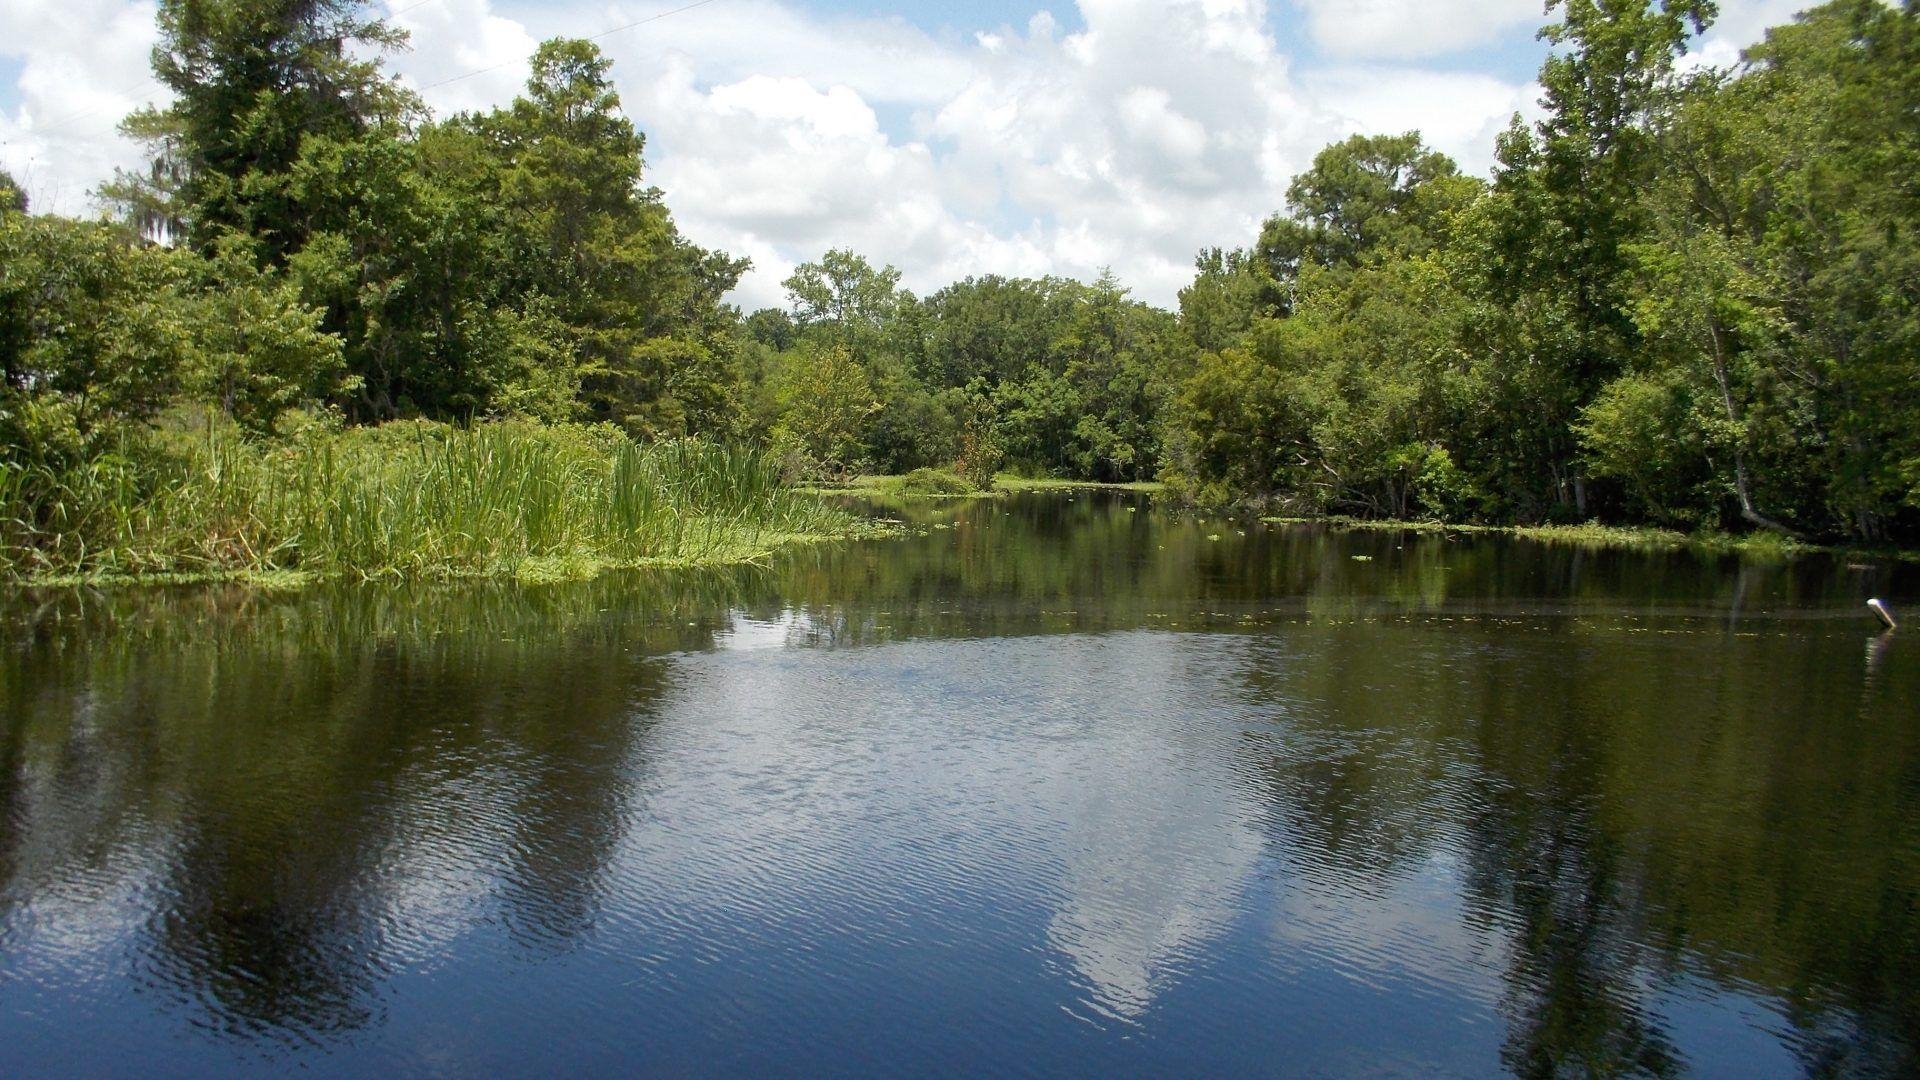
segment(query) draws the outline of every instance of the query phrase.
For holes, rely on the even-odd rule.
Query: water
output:
[[[563,587],[356,587],[271,595],[230,588],[34,594],[6,608],[0,671],[0,1075],[629,1073],[793,1075],[887,1073],[1462,1075],[1616,1072],[1716,1075],[1913,1074],[1920,1051],[1920,634],[1878,635],[1861,602],[1877,594],[1920,619],[1920,566],[1820,559],[1768,564],[1692,554],[1602,552],[1513,541],[1175,521],[1136,497],[1076,495],[925,505],[917,539],[804,550],[728,573],[630,575]]]

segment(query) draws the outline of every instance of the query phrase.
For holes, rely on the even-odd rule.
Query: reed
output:
[[[638,445],[609,427],[490,423],[462,429],[437,424],[406,422],[269,443],[250,442],[220,427],[63,469],[0,465],[0,574],[16,580],[166,576],[213,577],[293,571],[320,576],[577,576],[616,566],[741,561],[790,542],[851,534],[860,526],[847,512],[781,485],[777,464],[763,452],[693,439]]]

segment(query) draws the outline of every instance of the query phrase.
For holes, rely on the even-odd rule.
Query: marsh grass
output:
[[[1090,490],[1104,490],[1151,494],[1163,492],[1165,485],[1155,481],[1112,483],[1055,478],[1031,478],[1003,472],[997,475],[990,486],[981,488],[954,470],[922,468],[903,475],[863,474],[835,484],[819,484],[803,489],[821,494],[883,496],[904,499],[979,498],[1018,493]]]
[[[1267,517],[1260,519],[1270,524],[1313,524],[1342,529],[1427,533],[1449,535],[1497,534],[1516,536],[1543,543],[1598,548],[1653,550],[1687,549],[1766,560],[1786,559],[1810,553],[1843,551],[1864,553],[1870,549],[1836,548],[1818,545],[1768,532],[1739,535],[1710,531],[1687,533],[1647,526],[1621,527],[1595,522],[1533,526],[1496,526],[1425,521],[1406,521],[1329,516],[1325,517]],[[1874,551],[1870,553],[1903,557],[1909,553]]]
[[[495,423],[460,429],[437,424],[405,422],[338,433],[321,431],[283,442],[253,443],[218,427],[165,438],[64,471],[0,466],[0,574],[18,580],[221,577],[238,575],[579,577],[616,566],[734,562],[751,559],[791,542],[851,534],[861,527],[849,513],[782,486],[776,462],[762,452],[689,439],[639,446],[612,428]]]
[[[1008,492],[1063,491],[1082,490],[1104,490],[1156,494],[1165,490],[1165,485],[1159,481],[1103,482],[1055,478],[1043,478],[1025,477],[1003,471],[995,477],[994,485],[997,490]]]

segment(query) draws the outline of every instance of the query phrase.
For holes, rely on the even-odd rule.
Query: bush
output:
[[[930,468],[920,468],[912,471],[889,486],[891,490],[903,494],[946,496],[961,496],[975,494],[981,490],[980,486],[955,472]]]

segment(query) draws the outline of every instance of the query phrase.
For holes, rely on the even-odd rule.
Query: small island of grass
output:
[[[610,426],[491,423],[464,429],[432,422],[401,422],[342,431],[317,430],[279,441],[251,441],[216,425],[149,440],[99,468],[55,474],[8,470],[0,501],[17,511],[0,523],[0,574],[26,584],[237,579],[284,585],[331,577],[504,577],[535,580],[587,577],[609,569],[653,565],[706,565],[752,561],[785,545],[881,532],[886,528],[782,485],[777,464],[766,452],[685,438],[640,445]]]

